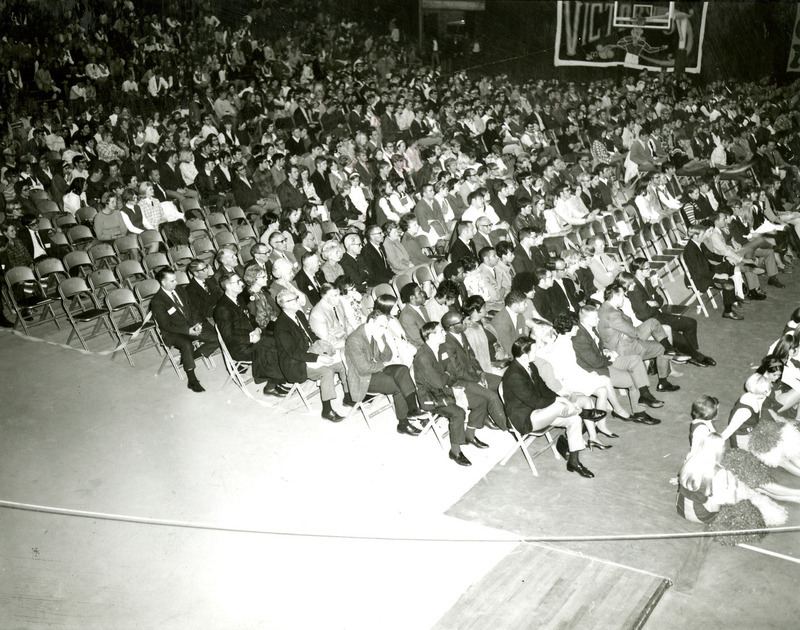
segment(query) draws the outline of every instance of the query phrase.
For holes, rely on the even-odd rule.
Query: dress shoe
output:
[[[275,385],[275,389],[277,394],[283,396],[287,395],[291,389],[292,386],[287,384],[279,383]]]
[[[763,291],[754,289],[749,291],[748,296],[751,300],[765,300],[767,297]]]
[[[402,424],[397,426],[397,433],[412,436],[416,436],[420,434],[421,430],[416,428],[409,424]]]
[[[502,430],[500,426],[498,426],[494,420],[489,417],[487,417],[484,423],[485,428],[487,428],[493,430]]]
[[[613,432],[606,432],[602,430],[598,427],[596,432],[611,439],[615,439],[619,438],[619,435]]]
[[[628,422],[632,420],[630,419],[632,418],[623,416],[612,410],[611,413],[612,417],[616,418],[623,421]]]
[[[268,396],[273,396],[280,397],[282,394],[278,390],[275,384],[267,382],[263,389],[263,395]]]
[[[688,362],[692,357],[689,355],[681,354],[673,348],[665,352],[665,355],[673,362],[681,364]]]
[[[613,447],[610,445],[606,445],[600,442],[590,439],[587,443],[590,451],[594,449],[603,450],[607,450]]]
[[[471,439],[467,439],[467,443],[475,446],[480,449],[484,449],[489,448],[489,445],[480,440],[477,436],[473,436]]]
[[[583,477],[588,478],[593,478],[594,474],[587,468],[583,464],[579,463],[574,465],[567,463],[566,467],[568,472],[575,472]]]
[[[205,391],[205,390],[198,380],[194,380],[193,381],[189,381],[187,386],[191,391],[199,393]]]
[[[723,312],[722,317],[723,318],[739,321],[744,319],[744,317],[736,313],[733,310],[729,311]]]
[[[449,458],[456,463],[461,466],[471,466],[470,460],[461,452],[458,453],[458,455],[455,455],[451,452],[449,452]]]
[[[589,420],[599,420],[603,418],[607,415],[605,411],[592,408],[588,408],[582,410],[579,415],[582,419]]]
[[[778,280],[777,276],[771,276],[768,280],[767,284],[774,287],[779,288],[785,288],[785,285]]]
[[[661,401],[650,395],[640,395],[638,402],[651,408],[660,408],[665,404]]]
[[[671,383],[665,381],[657,384],[657,391],[662,392],[670,392],[679,391],[680,387]]]
[[[707,356],[702,356],[702,360],[705,366],[709,367],[713,367],[716,366],[716,362],[714,359]]]
[[[335,411],[332,408],[330,411],[322,413],[322,418],[330,421],[336,423],[340,422],[346,418]]]
[[[655,425],[660,424],[660,420],[651,416],[643,411],[634,414],[631,418],[633,422],[649,425]]]
[[[701,357],[692,357],[688,362],[689,364],[698,366],[703,367],[709,367],[709,365],[705,363]]]
[[[355,406],[356,403],[349,396],[345,396],[342,402],[342,405],[346,407],[351,407]]]

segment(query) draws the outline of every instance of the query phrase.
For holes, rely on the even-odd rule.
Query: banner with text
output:
[[[800,72],[800,4],[798,4],[796,18],[793,31],[792,38],[787,67],[787,72]]]
[[[557,27],[554,66],[574,66],[603,67],[622,66],[638,69],[699,73],[701,68],[703,43],[708,6],[708,2],[591,2],[576,0],[564,0],[557,3]]]

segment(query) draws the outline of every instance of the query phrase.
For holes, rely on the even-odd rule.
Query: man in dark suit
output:
[[[254,327],[246,311],[238,303],[238,297],[243,289],[243,282],[237,273],[224,273],[220,279],[220,286],[224,292],[213,312],[213,316],[222,338],[233,360],[252,362],[253,379],[257,383],[265,382],[264,395],[279,395],[286,392],[286,388],[280,388],[276,385],[286,381],[278,365],[276,348],[274,339],[271,335],[263,334],[260,328]]]
[[[319,380],[322,405],[322,417],[335,423],[345,419],[332,408],[331,402],[335,397],[335,377],[337,373],[345,392],[345,405],[353,405],[348,392],[346,375],[340,356],[328,342],[320,342],[310,327],[306,318],[301,309],[297,294],[291,291],[283,291],[277,297],[277,302],[282,311],[275,322],[274,329],[274,336],[277,349],[278,365],[288,383],[301,383],[307,380]]]
[[[462,314],[450,311],[444,315],[441,323],[447,334],[439,352],[439,359],[445,366],[446,371],[453,377],[455,385],[464,388],[470,408],[480,409],[485,403],[488,414],[494,422],[494,426],[487,421],[487,416],[478,413],[474,420],[471,415],[470,422],[476,428],[482,428],[485,424],[492,428],[507,429],[507,420],[497,390],[501,381],[499,376],[483,372],[475,355],[466,338],[463,334],[465,327]]]
[[[383,249],[384,232],[379,226],[371,226],[367,229],[366,236],[367,242],[364,246],[358,259],[366,274],[368,286],[375,286],[379,284],[391,282],[393,274],[390,268]]]
[[[61,258],[69,251],[67,248],[54,245],[47,233],[38,230],[38,221],[37,217],[31,214],[24,214],[20,220],[20,226],[17,236],[28,251],[31,257],[35,262],[42,258],[51,257]]]
[[[546,430],[550,427],[566,427],[569,454],[566,467],[568,471],[577,473],[586,478],[591,478],[595,475],[580,462],[579,452],[585,448],[582,436],[582,411],[577,405],[564,398],[560,397],[545,384],[532,361],[531,351],[534,342],[530,337],[522,336],[512,346],[512,355],[514,359],[507,369],[502,379],[505,409],[509,420],[522,435]]]
[[[690,239],[685,246],[682,256],[692,281],[699,292],[704,294],[711,286],[720,289],[722,293],[723,307],[722,318],[741,320],[744,318],[734,310],[735,293],[733,284],[730,279],[734,269],[730,263],[724,262],[718,265],[712,265],[702,248],[702,243],[706,234],[711,230],[709,226],[700,224],[688,226],[688,231]]]
[[[345,236],[343,240],[343,244],[345,248],[345,252],[340,262],[344,275],[354,282],[357,290],[361,293],[366,293],[368,285],[368,278],[365,270],[361,265],[360,260],[360,256],[363,246],[360,235],[351,233]]]
[[[472,240],[477,233],[474,223],[467,221],[459,221],[455,228],[457,236],[450,247],[449,256],[451,262],[457,262],[466,257],[472,257],[478,260],[478,252],[476,247]]]
[[[703,367],[715,366],[716,362],[699,351],[699,345],[697,335],[697,321],[691,317],[669,313],[663,310],[664,299],[653,287],[650,277],[652,273],[649,262],[644,258],[637,257],[629,263],[631,273],[623,272],[618,278],[627,288],[627,295],[636,318],[643,322],[651,318],[655,319],[663,325],[669,325],[673,332],[673,342],[676,347],[690,356],[689,363]]]
[[[301,259],[301,270],[294,276],[294,281],[298,289],[304,293],[309,299],[312,305],[316,305],[320,299],[320,286],[326,283],[324,275],[320,270],[320,263],[319,256],[313,252],[306,252]]]
[[[553,284],[549,291],[551,303],[554,304],[557,313],[568,311],[577,314],[580,308],[580,302],[574,282],[569,278],[565,277],[566,271],[566,264],[563,259],[559,258],[554,261],[553,278]]]
[[[656,408],[662,407],[664,403],[653,396],[649,389],[649,381],[646,367],[641,357],[637,355],[622,356],[613,351],[601,348],[601,343],[596,328],[599,322],[598,309],[592,304],[587,304],[580,309],[578,329],[572,340],[578,365],[587,371],[609,376],[614,387],[628,389],[633,413],[630,420],[645,424],[657,424],[661,422],[645,412],[641,405]],[[638,390],[638,403],[634,401],[633,389]]]
[[[213,270],[210,265],[199,259],[192,259],[188,264],[186,270],[190,279],[189,283],[185,288],[191,310],[205,321],[213,321],[213,310],[222,294],[217,283],[207,283],[207,280],[213,276]]]
[[[457,403],[453,389],[453,378],[446,370],[439,358],[439,351],[447,334],[438,322],[427,322],[422,327],[420,333],[423,342],[416,353],[413,363],[418,394],[422,408],[431,411],[435,414],[448,418],[450,447],[449,458],[462,466],[469,466],[472,462],[460,451],[463,444],[472,444],[482,448],[483,442],[476,443],[475,427],[467,425],[465,430],[466,413]],[[480,400],[477,410],[470,410],[470,423],[474,415],[486,417],[487,412],[485,400]]]
[[[155,275],[161,286],[150,302],[150,310],[157,323],[163,339],[166,344],[180,351],[182,365],[188,379],[188,388],[197,393],[205,391],[195,374],[195,359],[201,356],[209,356],[219,347],[217,337],[211,326],[192,310],[190,300],[183,287],[178,287],[175,271],[171,268],[166,267],[159,270]],[[193,342],[198,341],[201,345],[195,350]]]
[[[551,291],[554,281],[552,271],[545,268],[535,270],[534,275],[537,284],[532,301],[535,309],[539,314],[543,318],[551,323],[555,322],[555,317],[560,314],[559,308],[563,308],[563,305],[553,301],[554,297]],[[556,300],[559,297],[555,296]]]

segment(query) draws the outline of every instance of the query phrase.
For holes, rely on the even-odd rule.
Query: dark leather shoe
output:
[[[416,428],[409,424],[403,424],[397,426],[397,433],[412,436],[418,436],[421,432],[421,430]]]
[[[480,440],[477,436],[473,436],[471,439],[467,439],[467,443],[475,446],[480,449],[484,449],[489,448],[489,445]]]
[[[660,424],[660,420],[651,416],[645,412],[639,412],[632,415],[631,420],[634,422],[649,425],[655,425]]]
[[[771,276],[768,280],[767,284],[774,287],[779,288],[785,288],[785,285],[778,280],[777,276]]]
[[[282,395],[277,388],[275,384],[267,382],[264,387],[263,391],[263,395],[268,396],[274,396],[278,397],[282,396]]]
[[[593,478],[594,474],[587,468],[583,464],[579,463],[574,465],[567,463],[566,467],[568,472],[575,472],[583,477],[588,478]]]
[[[582,419],[591,420],[599,420],[603,418],[607,415],[605,411],[591,408],[587,408],[582,410],[579,414]]]
[[[489,417],[487,417],[484,423],[484,426],[489,429],[494,430],[501,430],[501,427],[496,424],[494,420]]]
[[[408,420],[420,420],[424,418],[427,418],[429,414],[426,412],[418,409],[409,411],[406,416]]]
[[[612,417],[616,418],[623,421],[627,422],[631,421],[631,417],[624,417],[612,410],[611,413]]]
[[[722,317],[723,318],[739,321],[744,319],[744,317],[738,314],[733,311],[726,311],[728,312],[723,312]]]
[[[709,365],[705,363],[702,359],[703,358],[696,357],[692,357],[688,362],[688,364],[694,365],[702,367],[709,367]]]
[[[346,407],[352,407],[356,405],[355,401],[354,401],[348,397],[345,397],[343,400],[342,405]]]
[[[658,408],[663,407],[664,403],[661,401],[649,395],[640,395],[638,402],[651,408]]]
[[[754,289],[749,291],[748,295],[748,299],[757,301],[764,300],[767,298],[766,294],[762,291],[756,290]]]
[[[187,386],[191,391],[199,393],[204,392],[205,390],[199,381],[195,380],[194,381],[190,381]]]
[[[322,418],[330,421],[336,423],[340,422],[346,418],[333,410],[328,411],[330,412],[322,412]]]
[[[715,360],[714,359],[707,356],[703,356],[702,360],[705,366],[709,367],[713,367],[717,365]]]
[[[680,387],[666,381],[665,382],[657,384],[657,391],[662,392],[674,392],[680,390]]]
[[[470,460],[461,452],[457,455],[453,455],[453,453],[449,451],[449,458],[456,463],[461,466],[471,466]]]

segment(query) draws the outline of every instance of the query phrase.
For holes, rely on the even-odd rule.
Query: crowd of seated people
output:
[[[582,85],[439,72],[416,62],[411,45],[357,23],[336,21],[309,0],[244,16],[236,26],[226,26],[209,12],[190,25],[174,16],[141,16],[129,1],[106,8],[90,25],[73,14],[50,42],[36,41],[25,25],[17,25],[4,42],[13,62],[0,80],[5,100],[1,166],[2,262],[6,270],[103,243],[113,244],[121,261],[168,249],[172,266],[155,271],[163,292],[152,308],[167,343],[179,348],[191,391],[202,392],[193,361],[214,347],[208,327],[215,323],[233,359],[252,362],[253,375],[268,396],[283,396],[292,382],[320,381],[325,419],[343,420],[333,403],[338,382],[348,406],[380,392],[392,396],[400,434],[417,435],[430,410],[467,425],[451,432],[451,460],[469,466],[461,446],[487,447],[474,432],[485,427],[533,432],[550,424],[567,427],[569,439],[561,443],[570,471],[592,476],[576,455],[584,446],[579,427],[585,425],[592,448],[608,448],[599,435],[614,438],[608,417],[651,425],[659,422],[643,409],[663,406],[650,389],[648,369],[656,376],[656,393],[678,390],[669,378],[675,362],[709,368],[715,361],[701,352],[695,320],[669,310],[656,275],[668,248],[682,250],[687,282],[701,293],[714,286],[723,290],[724,318],[740,320],[739,304],[768,297],[762,285],[778,288],[800,250],[799,83],[783,87],[760,83],[677,84],[671,74],[643,75],[624,84],[607,78]],[[280,12],[295,28],[275,34],[265,28]],[[77,244],[70,234],[72,224],[88,225],[93,238]],[[623,410],[613,388],[630,389],[634,413]],[[140,241],[138,250],[121,247],[131,235]],[[574,349],[574,358],[552,350],[566,344]],[[174,288],[185,268],[185,289]],[[1,325],[15,326],[3,311]]]

